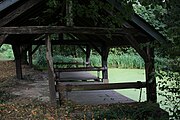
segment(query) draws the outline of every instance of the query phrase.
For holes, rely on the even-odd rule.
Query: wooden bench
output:
[[[62,81],[77,80],[85,80],[94,79],[96,81],[100,81],[100,71],[106,70],[105,68],[101,67],[79,67],[77,68],[55,68],[54,71],[55,72],[57,81]],[[87,71],[97,71],[97,76],[91,74]]]
[[[56,84],[55,86],[56,90],[59,94],[59,99],[60,105],[61,105],[64,98],[62,94],[65,92],[78,91],[82,91],[99,90],[103,90],[120,89],[124,89],[137,88],[135,89],[145,88],[146,86],[146,82],[142,82],[138,81],[137,82],[133,82],[119,83],[111,83],[89,82],[61,82]]]
[[[62,66],[70,67],[75,66],[75,67],[79,67],[79,65],[83,65],[83,66],[87,63],[81,62],[55,62],[54,64],[53,62],[54,68],[62,68]]]
[[[66,83],[61,83],[56,85],[56,89],[58,92],[63,91],[77,91],[92,90],[103,90],[118,89],[124,89],[137,88],[135,89],[145,88],[146,86],[146,82],[142,82],[138,81],[137,82],[133,82],[119,83],[93,83],[91,82],[87,83],[89,82],[84,83],[78,82],[80,83],[76,82]]]

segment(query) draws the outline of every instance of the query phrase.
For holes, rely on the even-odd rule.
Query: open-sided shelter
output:
[[[47,19],[43,22],[34,22],[32,19],[44,14],[43,12],[47,7],[45,0],[5,0],[0,2],[0,46],[3,44],[11,44],[13,49],[14,54],[16,63],[16,70],[17,78],[22,79],[21,57],[23,56],[23,51],[29,52],[29,60],[30,64],[32,61],[31,57],[38,47],[32,50],[32,45],[40,46],[46,43],[47,49],[47,61],[49,68],[49,75],[50,97],[52,102],[55,102],[56,91],[55,86],[55,80],[52,57],[51,52],[51,44],[60,45],[64,44],[69,45],[87,45],[86,55],[89,56],[89,49],[93,48],[101,55],[102,59],[102,67],[107,68],[107,62],[109,49],[113,47],[132,46],[139,54],[143,59],[145,63],[146,78],[146,82],[141,84],[137,83],[119,84],[110,84],[108,83],[96,86],[96,89],[111,89],[141,87],[146,87],[147,93],[147,101],[157,102],[156,87],[156,82],[154,74],[155,70],[154,65],[154,47],[146,45],[142,47],[141,44],[157,42],[164,43],[165,41],[164,37],[144,20],[135,13],[132,15],[130,20],[126,20],[120,28],[106,28],[102,26],[95,26],[91,20],[85,17],[73,18],[74,26],[66,26],[66,24],[60,22],[55,26],[51,25],[51,23],[56,21],[55,16],[52,16],[54,21]],[[121,11],[121,5],[114,0],[105,0],[104,2],[108,3],[113,5],[117,11]],[[108,80],[108,69],[105,69],[102,71],[103,80]],[[59,39],[51,41],[49,35],[51,34],[59,34]],[[63,33],[69,35],[73,39],[67,40],[62,37]],[[112,15],[105,10],[104,10],[105,14]],[[23,46],[26,46],[24,50],[20,48]],[[110,33],[111,37],[107,37]],[[63,0],[59,1],[63,3]],[[83,4],[86,4],[85,0]],[[93,87],[91,85],[89,89]],[[84,87],[83,85],[79,87]]]

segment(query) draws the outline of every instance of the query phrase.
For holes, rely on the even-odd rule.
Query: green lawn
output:
[[[122,69],[114,68],[110,68],[108,72],[109,72],[109,82],[112,83],[129,82],[135,82],[140,81],[145,82],[145,70],[143,69]],[[139,101],[140,91],[140,89],[118,89],[120,90],[115,90],[118,92],[136,101]],[[144,88],[143,87],[142,92],[141,101],[146,101],[146,89]],[[158,99],[158,101],[163,100],[163,98],[162,97],[157,95]],[[157,90],[158,92],[158,89]]]
[[[130,82],[135,82],[140,81],[145,82],[145,71],[142,69],[122,69],[114,68],[110,68],[109,71],[109,82],[112,83]],[[122,89],[118,90],[115,90],[118,92],[136,101],[139,101],[140,89]],[[146,99],[146,91],[143,87],[142,92],[141,101],[145,101]]]

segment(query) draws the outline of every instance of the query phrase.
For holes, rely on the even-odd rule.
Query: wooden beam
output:
[[[53,61],[52,54],[51,49],[52,51],[51,46],[51,42],[49,34],[46,39],[46,57],[48,69],[48,75],[49,83],[50,97],[50,101],[52,105],[55,105],[56,103],[56,97],[55,82],[55,75],[53,65]]]
[[[102,67],[107,69],[103,71],[102,72],[102,78],[104,83],[109,83],[108,76],[108,65],[107,61],[108,59],[109,49],[106,44],[104,44],[101,49],[102,53],[101,55]]]
[[[12,47],[15,59],[16,69],[16,75],[17,79],[22,79],[23,78],[22,75],[22,69],[21,62],[21,58],[20,45],[16,44],[13,44]]]
[[[85,55],[86,54],[86,50],[80,45],[77,46],[82,50],[82,51]]]
[[[126,35],[127,33],[132,34],[136,34],[138,31],[136,29],[128,28],[110,28],[94,27],[74,27],[58,26],[23,26],[19,27],[0,27],[0,34],[55,34],[66,33],[83,34],[108,34],[112,33],[113,34]]]
[[[74,84],[74,86],[72,82],[72,84],[69,84],[63,85],[63,83],[56,86],[57,91],[60,92],[63,90],[70,91],[77,91],[92,90],[103,90],[118,89],[124,89],[135,88],[137,89],[146,87],[146,83],[144,82],[128,82],[126,83],[113,83],[99,84],[95,83],[97,84]]]
[[[33,50],[31,53],[32,56],[38,49],[41,45],[37,45]]]
[[[1,35],[0,38],[0,48],[2,46],[4,42],[8,35]]]
[[[21,0],[1,0],[0,3],[0,11],[6,10],[5,9],[19,1]]]
[[[82,71],[102,71],[106,70],[106,68],[100,67],[80,67],[76,68],[57,68],[53,70],[56,72],[69,72]]]
[[[87,45],[88,44],[87,41],[81,40],[55,40],[51,41],[51,44],[54,45]],[[41,41],[39,40],[37,41],[33,41],[33,43],[31,44],[36,45],[40,45],[38,44],[42,45],[45,45],[45,41]]]
[[[99,49],[99,48],[95,43],[91,42],[90,43],[90,44],[92,47],[93,48],[101,55],[102,55],[101,49]]]
[[[29,61],[29,65],[31,68],[33,64],[32,59],[32,45],[30,45],[30,48],[28,50],[28,55]]]
[[[3,26],[7,24],[19,16],[23,13],[30,9],[31,8],[36,5],[43,0],[29,0],[27,1],[22,5],[10,13],[4,17],[0,19],[0,26]]]
[[[131,18],[130,23],[132,22],[134,24],[144,31],[152,37],[160,42],[160,43],[165,44],[167,43],[166,38],[164,36],[154,29],[154,27],[153,27],[145,21],[145,20],[135,13],[133,14],[132,14]],[[119,1],[115,0],[105,0],[107,1],[115,7],[118,11],[122,11],[123,9],[122,10],[122,5],[117,2]]]
[[[139,44],[136,39],[133,39],[135,38],[131,35],[127,35],[125,36],[127,40],[128,40],[131,45],[138,53],[144,60],[144,61],[148,61],[148,57],[146,53],[145,53],[143,49],[142,50]]]

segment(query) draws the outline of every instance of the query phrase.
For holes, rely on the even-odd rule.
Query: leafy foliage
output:
[[[139,0],[138,4],[134,6],[137,13],[152,25],[165,36],[166,36],[169,42],[169,44],[162,45],[160,49],[157,49],[158,57],[155,59],[162,62],[164,64],[158,64],[158,69],[157,73],[160,79],[158,84],[159,86],[160,93],[158,93],[166,99],[163,101],[161,101],[161,105],[166,107],[165,108],[170,114],[170,118],[175,119],[179,119],[180,115],[179,108],[179,94],[180,96],[179,88],[180,90],[179,82],[180,78],[179,77],[180,70],[179,69],[180,67],[179,62],[180,48],[179,50],[180,43],[179,41],[180,37],[179,33],[180,29],[179,25],[179,12],[180,8],[179,7],[180,3],[175,0],[172,0],[168,1],[164,0],[164,2],[155,0],[153,2],[150,0]],[[163,55],[164,59],[162,60],[161,61]]]
[[[6,44],[7,45],[2,45],[0,48],[0,59],[13,59],[13,57],[14,59],[12,50],[11,46]]]
[[[164,109],[165,108],[170,114],[170,118],[175,119],[180,119],[180,107],[179,109],[180,103],[180,73],[178,72],[173,71],[167,67],[162,70],[159,70],[158,73],[158,77],[161,79],[158,81],[158,85],[160,92],[159,90],[159,95],[163,96],[166,99],[163,101],[161,101],[161,103]]]

